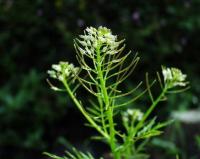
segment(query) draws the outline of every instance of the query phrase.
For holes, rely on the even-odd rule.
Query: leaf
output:
[[[173,120],[168,120],[168,121],[160,123],[157,124],[155,128],[155,129],[159,129],[169,125],[173,123],[175,121]]]
[[[66,156],[62,157],[60,157],[56,155],[51,154],[46,152],[44,152],[44,154],[52,158],[53,159],[96,159],[88,152],[89,153],[84,153],[80,151],[76,150],[78,149],[72,148],[73,151],[71,152],[66,152]]]
[[[47,153],[49,152],[44,152],[43,154],[48,156],[52,158],[53,159],[65,159],[65,158],[57,156],[53,154]]]

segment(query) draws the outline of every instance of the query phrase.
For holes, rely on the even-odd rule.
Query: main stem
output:
[[[107,112],[108,117],[110,138],[109,142],[114,159],[120,159],[120,158],[119,154],[115,151],[116,149],[116,148],[115,131],[113,117],[113,108],[110,104],[108,93],[106,88],[106,84],[103,74],[101,62],[101,57],[100,53],[101,54],[100,50],[101,44],[99,44],[97,50],[96,49],[97,55],[97,70],[99,77],[101,87],[101,91],[104,103],[105,103],[105,105]]]

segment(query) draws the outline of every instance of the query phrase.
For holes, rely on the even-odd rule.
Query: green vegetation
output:
[[[157,74],[161,89],[161,92],[155,99],[151,89],[155,81],[150,84],[147,73],[146,75],[146,89],[142,92],[134,97],[130,100],[119,104],[118,101],[125,96],[128,96],[134,93],[142,84],[142,81],[133,89],[129,92],[124,93],[124,90],[119,89],[120,84],[128,78],[134,70],[140,58],[135,55],[130,64],[126,65],[131,53],[123,54],[125,47],[124,40],[118,40],[117,36],[112,34],[111,30],[101,26],[96,29],[92,27],[86,28],[84,35],[80,35],[80,38],[75,39],[75,46],[77,54],[77,59],[80,65],[80,68],[66,62],[61,62],[58,64],[52,64],[52,70],[47,71],[51,78],[56,79],[63,84],[64,88],[59,88],[55,86],[48,80],[50,85],[53,90],[58,91],[67,92],[76,106],[88,122],[88,126],[95,129],[100,134],[94,138],[103,141],[109,145],[111,153],[111,157],[115,159],[132,159],[130,158],[145,159],[149,156],[143,152],[148,139],[161,134],[160,129],[169,124],[169,122],[160,123],[156,123],[156,118],[148,120],[148,118],[161,100],[166,100],[166,94],[182,92],[187,89],[186,75],[176,68],[170,68],[162,67],[163,80],[158,72]],[[151,105],[147,107],[147,109],[143,114],[139,109],[131,108],[127,109],[127,106],[134,102],[143,96],[147,91],[151,100]],[[90,99],[84,104],[79,100],[76,89],[81,85],[91,94],[97,99],[95,101]],[[74,150],[75,156],[69,153],[69,157],[64,157],[62,158],[77,159],[94,158],[89,154],[88,156],[82,153]],[[116,116],[121,112],[122,121],[125,131],[123,132],[116,129],[118,124],[115,121]],[[47,153],[47,155],[55,159],[60,158],[58,157]],[[182,89],[177,89],[177,87],[186,87]],[[80,77],[82,73],[85,77]],[[75,84],[77,80],[79,84]]]
[[[73,39],[79,34],[88,26],[106,26],[110,28],[122,38],[126,38],[127,48],[134,52],[138,52],[142,60],[134,72],[121,87],[127,91],[133,89],[139,81],[144,80],[144,74],[140,73],[150,71],[151,77],[156,77],[152,74],[160,68],[160,64],[181,68],[188,76],[188,80],[191,86],[190,90],[174,96],[172,95],[168,97],[168,102],[161,102],[159,109],[154,111],[158,116],[157,121],[164,121],[171,117],[170,115],[173,110],[180,111],[185,111],[199,108],[200,81],[199,72],[199,65],[200,61],[199,54],[200,47],[199,42],[200,14],[199,10],[200,0],[167,1],[143,0],[130,1],[126,0],[98,0],[93,2],[86,0],[57,0],[51,1],[37,0],[33,1],[21,0],[5,0],[0,2],[0,66],[1,70],[0,87],[0,159],[7,159],[43,158],[42,152],[46,151],[58,154],[69,148],[69,142],[84,152],[88,150],[99,149],[95,153],[97,156],[108,151],[107,146],[103,145],[88,146],[88,138],[96,133],[81,126],[82,119],[69,99],[64,94],[59,94],[49,91],[46,81],[47,76],[46,71],[51,64],[62,60],[72,62],[77,65],[75,58],[73,44]],[[178,153],[180,159],[188,159],[199,158],[198,151],[198,147],[194,136],[185,134],[185,130],[191,130],[191,127],[186,127],[180,123],[169,127],[166,131],[157,141],[153,140],[151,144],[147,147],[147,151],[152,155],[154,159],[167,159],[172,158]],[[139,101],[134,105],[143,110],[147,109],[143,106],[149,104],[148,99],[144,97],[143,101]],[[90,98],[90,95],[84,91],[80,91],[80,98],[84,101],[84,97]],[[118,102],[125,102],[131,98],[125,97]],[[193,135],[199,134],[196,124],[193,128],[197,133]],[[77,129],[81,129],[82,134],[77,134]],[[143,90],[139,88],[135,93],[139,93]],[[160,91],[155,89],[154,92]],[[156,145],[156,149],[152,148]]]

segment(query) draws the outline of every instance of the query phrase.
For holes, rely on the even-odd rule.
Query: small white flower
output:
[[[124,122],[128,122],[129,119],[127,115],[125,115],[125,112],[122,117],[122,119]]]
[[[87,53],[86,52],[86,51],[79,47],[79,51],[83,54]]]
[[[92,54],[91,50],[89,50],[86,46],[86,50],[87,54],[91,55]]]
[[[95,28],[91,27],[87,27],[86,30],[89,34],[96,35],[97,30]]]
[[[102,43],[106,43],[107,39],[101,36],[100,36],[98,40]]]
[[[134,110],[132,109],[128,109],[127,112],[128,115],[132,116],[134,114]]]
[[[51,78],[57,78],[56,73],[54,70],[48,70],[47,72]]]
[[[66,76],[69,76],[70,74],[70,70],[69,69],[65,69],[64,72]]]
[[[61,66],[57,64],[53,64],[52,67],[55,71],[61,71]]]
[[[93,44],[92,46],[96,49],[98,45],[98,43],[96,39],[95,41],[94,39]]]
[[[87,41],[87,46],[92,46],[91,42],[88,40]]]
[[[87,42],[83,41],[78,40],[80,41],[78,42],[84,46],[87,46]]]
[[[170,69],[168,68],[163,68],[162,71],[164,78],[165,83],[167,80],[172,80],[172,73]]]

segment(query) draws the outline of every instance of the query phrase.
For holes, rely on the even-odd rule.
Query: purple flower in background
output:
[[[43,10],[42,9],[38,9],[36,14],[38,15],[36,16],[40,16],[39,17],[43,15]]]
[[[136,11],[132,13],[132,20],[138,22],[140,19],[140,12],[138,11]]]
[[[186,0],[184,3],[185,8],[190,8],[191,6],[191,1],[190,0]]]
[[[188,40],[187,39],[186,37],[182,37],[180,40],[180,41],[182,45],[186,45]]]
[[[5,7],[6,9],[10,9],[13,5],[13,0],[7,0],[6,3]]]
[[[83,27],[85,23],[84,20],[80,19],[77,20],[77,24],[79,27]]]
[[[167,20],[165,19],[161,19],[160,22],[160,26],[163,27],[167,25]]]

